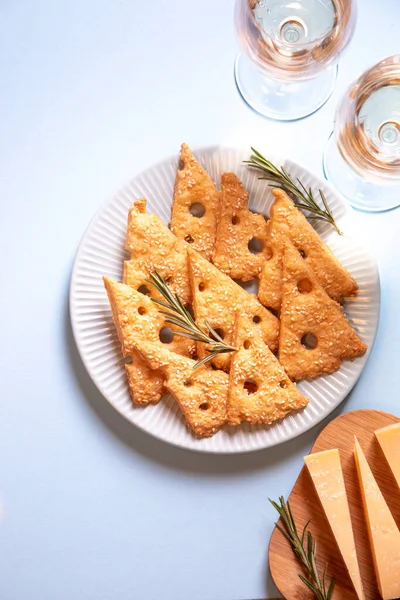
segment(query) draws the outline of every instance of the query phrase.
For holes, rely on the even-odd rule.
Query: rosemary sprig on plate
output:
[[[297,207],[308,212],[307,218],[312,219],[325,221],[332,225],[341,236],[342,234],[336,222],[323,192],[320,188],[318,191],[324,208],[319,206],[311,186],[308,190],[298,178],[296,183],[286,169],[282,165],[280,169],[268,160],[260,153],[251,146],[252,153],[249,161],[243,161],[250,166],[261,171],[266,174],[258,179],[268,180],[272,186],[280,188],[291,194]]]
[[[306,575],[298,574],[301,581],[314,593],[316,600],[330,600],[332,596],[335,583],[335,578],[331,579],[328,586],[326,578],[327,572],[327,564],[325,567],[322,577],[319,575],[316,560],[317,547],[316,542],[313,538],[311,532],[307,530],[310,520],[305,525],[300,536],[297,529],[291,510],[289,502],[285,502],[284,497],[279,497],[279,504],[271,500],[270,501],[279,514],[283,524],[283,527],[276,522],[276,526],[286,538],[289,542],[295,554],[304,568]]]
[[[197,325],[189,311],[184,306],[178,295],[172,292],[160,274],[157,271],[146,281],[155,287],[165,300],[165,302],[156,298],[150,298],[153,302],[162,307],[164,307],[158,311],[165,316],[166,323],[179,327],[179,330],[174,330],[174,334],[186,337],[207,344],[207,348],[208,354],[194,365],[195,369],[209,361],[219,354],[236,351],[238,349],[228,344],[227,345],[215,329],[205,319],[205,325],[209,333],[205,332]]]

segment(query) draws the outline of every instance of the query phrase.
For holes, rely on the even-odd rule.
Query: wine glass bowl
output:
[[[386,59],[369,69],[352,84],[340,102],[335,114],[334,130],[329,140],[324,156],[324,169],[327,178],[331,180],[355,207],[373,211],[386,210],[399,205],[400,169],[400,54]]]
[[[311,113],[326,101],[333,89],[335,83],[338,57],[350,40],[354,30],[356,15],[355,3],[348,0],[299,0],[295,2],[288,0],[237,0],[235,12],[236,27],[242,52],[236,60],[235,71],[237,85],[242,95],[249,105],[262,114],[274,118],[286,120],[296,119]]]
[[[386,178],[396,180],[400,179],[400,54],[386,59],[365,72],[346,93],[338,107],[335,118],[335,132],[338,148],[344,159],[358,172],[367,179],[374,180],[379,183]]]
[[[242,49],[255,61],[260,68],[273,76],[287,80],[295,78],[306,79],[324,68],[333,61],[348,42],[352,33],[351,22],[352,15],[349,2],[329,0],[302,0],[295,2],[275,0],[249,0],[239,0],[236,5],[236,25]]]

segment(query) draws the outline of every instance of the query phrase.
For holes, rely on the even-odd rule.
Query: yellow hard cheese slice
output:
[[[357,438],[355,438],[355,456],[369,538],[373,556],[375,572],[377,578],[379,590],[383,600],[394,600],[400,596],[400,533],[370,468]]]
[[[312,479],[313,483],[338,546],[359,600],[365,599],[357,558],[354,537],[345,487],[339,452],[337,449],[333,449],[308,455],[304,459]]]
[[[375,431],[375,435],[377,438],[388,463],[400,488],[400,422]]]

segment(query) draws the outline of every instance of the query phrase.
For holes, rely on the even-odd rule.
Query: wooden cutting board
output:
[[[398,526],[400,526],[400,491],[392,475],[374,434],[374,430],[400,421],[398,417],[380,411],[370,410],[358,410],[341,415],[329,423],[320,434],[314,444],[310,453],[335,448],[339,449],[349,503],[361,573],[367,600],[375,600],[380,598],[377,588],[364,518],[362,503],[353,452],[355,434],[358,438],[382,492],[393,514]],[[317,541],[318,566],[322,575],[325,563],[329,563],[328,576],[335,575],[336,583],[333,600],[357,600],[344,564],[312,483],[308,470],[304,465],[289,497],[291,507],[298,529],[302,529],[309,518],[313,519],[308,527]],[[269,549],[269,562],[271,574],[278,589],[287,600],[309,600],[310,592],[297,576],[302,570],[287,541],[281,533],[275,528],[271,538]]]

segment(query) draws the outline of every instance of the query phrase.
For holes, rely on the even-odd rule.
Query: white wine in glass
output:
[[[293,120],[307,116],[322,106],[332,93],[335,84],[339,55],[349,42],[353,34],[356,20],[356,6],[354,0],[236,0],[235,19],[241,50],[235,62],[235,76],[238,89],[245,100],[253,109],[267,117],[282,120]]]
[[[400,205],[400,55],[396,55],[382,61],[362,74],[350,87],[339,104],[335,115],[334,130],[329,139],[324,155],[324,170],[326,176],[349,201],[354,207],[369,211],[381,211],[390,209]]]

